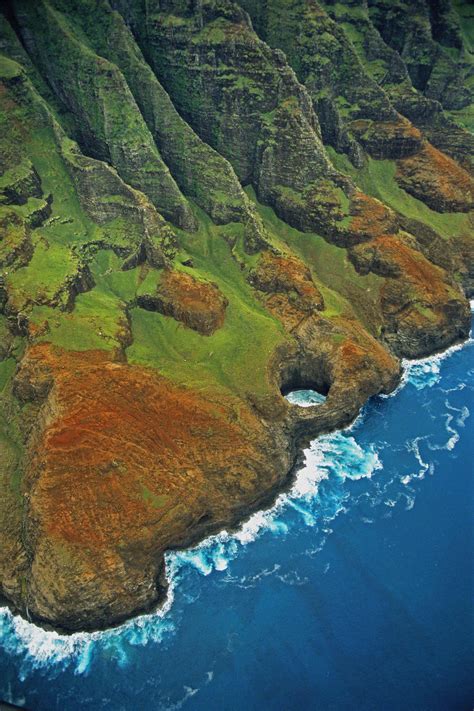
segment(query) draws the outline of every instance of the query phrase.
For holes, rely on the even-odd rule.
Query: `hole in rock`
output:
[[[292,404],[303,407],[307,407],[317,405],[324,403],[332,385],[332,380],[329,365],[323,358],[315,358],[313,359],[308,359],[292,364],[288,367],[283,369],[280,375],[280,390],[282,395]]]
[[[325,402],[326,396],[312,389],[297,389],[289,392],[285,395],[286,399],[292,404],[302,407],[308,407],[321,404]]]

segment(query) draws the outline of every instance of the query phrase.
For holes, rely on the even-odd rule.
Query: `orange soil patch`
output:
[[[440,212],[463,211],[468,211],[474,208],[474,179],[465,169],[460,166],[451,158],[428,143],[415,155],[398,161],[396,178],[400,186],[415,197],[423,201],[433,209]]]
[[[370,368],[377,368],[381,372],[392,373],[397,372],[398,366],[396,359],[381,343],[368,333],[357,319],[340,316],[334,320],[337,325],[343,329],[346,335],[346,339],[338,350],[335,364],[337,377],[343,381],[351,377],[354,372],[370,363]]]
[[[25,534],[32,560],[29,576],[30,610],[39,617],[62,619],[69,629],[89,627],[126,616],[156,601],[156,580],[165,548],[184,543],[204,531],[209,521],[215,526],[238,517],[240,511],[284,479],[289,459],[284,446],[276,447],[275,438],[255,412],[243,402],[210,393],[205,395],[174,385],[151,370],[110,361],[103,351],[75,353],[40,344],[30,347],[17,376],[16,393],[24,399],[46,397],[31,446],[30,461],[22,483],[27,506]]]
[[[318,311],[324,309],[324,299],[314,283],[309,269],[299,258],[276,255],[269,251],[265,251],[260,257],[257,268],[250,274],[249,281],[253,286],[268,295],[265,299],[266,308],[283,323],[287,331],[291,332],[302,320]]]
[[[267,293],[276,294],[293,292],[296,297],[294,306],[303,311],[310,312],[324,309],[324,301],[322,296],[313,281],[309,268],[298,258],[276,255],[267,251],[262,254],[257,267],[252,274],[250,280],[255,287]]]
[[[146,308],[150,308],[172,317],[204,335],[210,335],[223,325],[228,301],[215,284],[198,280],[186,273],[167,269],[155,295],[142,297],[138,302]]]
[[[399,280],[409,284],[415,289],[417,298],[421,298],[432,304],[449,299],[452,295],[452,288],[446,284],[444,271],[425,258],[421,253],[411,248],[398,238],[391,236],[382,236],[370,242],[370,247],[380,252],[383,260],[397,266],[400,274]]]
[[[156,527],[177,506],[185,508],[189,514],[212,501],[212,476],[204,482],[203,471],[220,468],[224,477],[245,449],[242,439],[242,427],[255,426],[243,412],[238,424],[230,422],[229,403],[215,404],[194,392],[177,387],[148,370],[110,362],[102,352],[68,353],[42,344],[31,348],[19,378],[28,377],[36,368],[36,377],[49,371],[54,381],[52,412],[41,443],[32,461],[31,471],[42,474],[34,488],[35,509],[41,510],[42,523],[49,536],[80,545],[109,546],[122,539],[130,543],[137,535],[141,538],[148,525]],[[238,474],[245,483],[245,470]]]
[[[350,212],[352,216],[349,228],[350,232],[356,235],[363,235],[367,238],[375,237],[392,232],[396,223],[396,218],[392,210],[376,199],[361,192],[357,191],[351,199]]]

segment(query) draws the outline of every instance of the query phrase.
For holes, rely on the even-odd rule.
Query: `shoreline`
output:
[[[186,542],[165,551],[163,563],[159,576],[159,599],[148,608],[113,624],[90,630],[75,630],[71,631],[37,620],[28,619],[17,610],[5,599],[1,600],[0,612],[9,614],[14,619],[19,619],[21,623],[56,639],[72,642],[71,654],[76,641],[93,641],[109,634],[121,633],[127,626],[136,624],[140,620],[154,617],[162,619],[167,615],[173,605],[174,595],[173,573],[170,574],[170,557],[181,552],[205,548],[220,538],[227,540],[233,538],[239,540],[239,532],[244,534],[245,529],[254,517],[260,517],[263,521],[256,526],[253,536],[246,543],[255,539],[265,522],[285,504],[285,497],[293,489],[299,473],[303,470],[306,456],[307,444],[298,445],[297,441],[304,438],[294,437],[291,443],[294,454],[293,462],[285,478],[284,483],[276,486],[240,513],[236,512],[235,523],[224,525],[216,529],[219,524],[209,524],[199,531],[195,531]],[[407,384],[409,367],[431,361],[442,361],[455,352],[462,349],[473,340],[471,330],[467,338],[448,347],[423,358],[401,360],[401,376],[399,382],[390,393],[377,395],[383,399],[395,396]],[[368,398],[357,413],[347,425],[336,427],[327,433],[322,433],[309,440],[314,442],[323,434],[332,434],[351,430],[363,415],[364,409],[371,398]],[[474,299],[469,300],[471,313],[474,313]]]

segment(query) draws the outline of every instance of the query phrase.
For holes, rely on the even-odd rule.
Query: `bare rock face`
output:
[[[381,290],[381,305],[384,315],[384,338],[395,353],[402,357],[419,358],[468,336],[471,321],[469,306],[458,287],[454,285],[446,272],[429,261],[421,254],[396,237],[385,236],[351,249],[351,257],[360,273],[371,271],[387,279]]]
[[[249,275],[249,281],[258,292],[268,310],[277,318],[282,321],[285,327],[289,332],[293,332],[298,325],[309,317],[324,309],[324,299],[320,291],[315,284],[309,268],[301,261],[293,257],[276,254],[268,251],[262,254],[256,267]]]
[[[17,612],[63,630],[98,629],[159,605],[165,592],[164,553],[170,549],[189,546],[224,527],[235,526],[251,512],[270,503],[285,484],[305,444],[322,433],[351,423],[369,397],[392,391],[400,379],[400,359],[426,356],[467,338],[471,321],[467,296],[474,294],[474,217],[471,54],[467,51],[464,4],[418,0],[410,4],[380,0],[277,0],[11,0],[0,8],[0,507],[0,592]],[[294,388],[313,388],[327,397],[323,404],[308,409],[290,405],[283,395]]]
[[[387,122],[362,120],[354,121],[350,124],[351,129],[365,149],[372,157],[379,159],[398,159],[408,157],[419,151],[423,143],[422,133],[407,120],[399,117],[397,121]]]
[[[304,191],[312,187],[317,191],[320,179],[337,179],[337,173],[331,164],[322,145],[319,125],[309,95],[298,81],[281,52],[272,50],[253,32],[246,13],[231,2],[211,2],[195,8],[187,4],[169,2],[162,6],[144,28],[137,24],[135,31],[141,43],[147,42],[147,54],[155,71],[181,114],[190,124],[199,136],[229,160],[242,184],[252,183],[260,199],[273,205],[279,214],[293,213],[293,196],[286,193],[294,191],[301,204],[297,210],[311,212]]]
[[[167,271],[154,294],[139,296],[137,300],[139,306],[148,310],[157,311],[165,315],[172,317],[204,335],[210,335],[223,325],[228,301],[216,285],[212,283],[200,282],[185,272]]]
[[[23,40],[34,60],[48,76],[48,81],[58,98],[75,118],[75,128],[78,140],[86,152],[95,157],[114,164],[124,180],[144,192],[155,206],[177,225],[186,229],[193,229],[195,225],[194,216],[161,157],[143,118],[138,109],[128,86],[117,66],[94,54],[81,41],[60,11],[47,3],[42,1],[37,3],[14,3],[15,16]],[[33,31],[39,24],[43,28],[40,34]],[[61,61],[66,56],[68,61]]]
[[[411,80],[415,88],[421,91],[429,98],[439,100],[447,109],[458,109],[470,103],[472,96],[464,81],[465,68],[452,55],[446,48],[461,48],[462,44],[461,32],[455,14],[450,12],[450,3],[445,3],[446,13],[441,10],[441,4],[423,0],[413,2],[410,13],[405,13],[402,2],[388,3],[383,0],[370,0],[368,4],[371,18],[385,42],[403,57]]]
[[[301,311],[310,313],[324,309],[324,301],[312,278],[309,268],[299,260],[292,257],[286,257],[266,252],[261,255],[258,266],[250,275],[250,281],[256,288],[266,293],[273,294],[283,293],[292,296],[295,304]]]
[[[5,210],[0,219],[0,266],[4,268],[15,263],[27,263],[31,257],[32,252],[31,235],[30,230],[25,221],[17,213],[12,210]]]
[[[433,209],[439,212],[470,212],[474,206],[474,179],[469,173],[450,158],[428,144],[415,157],[403,159],[398,162],[397,173],[397,179],[400,185],[409,193],[425,202]]]
[[[5,204],[16,204],[21,205],[26,203],[29,197],[41,198],[43,193],[39,176],[31,162],[25,159],[21,164],[3,173],[0,183],[0,193]]]

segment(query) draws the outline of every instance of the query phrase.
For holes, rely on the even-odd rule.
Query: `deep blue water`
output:
[[[464,348],[407,367],[405,383],[393,397],[373,399],[351,429],[321,438],[308,450],[306,464],[289,495],[281,496],[274,510],[255,515],[236,536],[221,534],[192,551],[168,556],[172,595],[166,612],[139,618],[111,632],[65,637],[45,632],[0,609],[0,697],[40,711],[102,709],[145,711],[158,709],[276,711],[299,709],[347,711],[468,711],[474,707],[473,582],[473,497],[474,345],[471,340]]]

